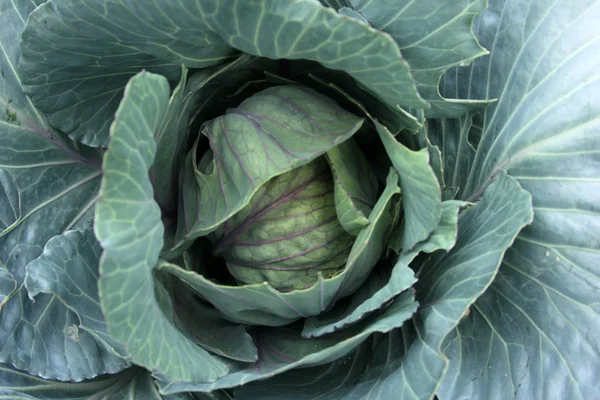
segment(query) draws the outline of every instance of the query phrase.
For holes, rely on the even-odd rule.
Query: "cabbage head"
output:
[[[600,2],[596,0],[139,0],[0,0],[0,399],[213,399],[220,400],[563,399],[586,400],[598,397],[600,309],[600,197]]]

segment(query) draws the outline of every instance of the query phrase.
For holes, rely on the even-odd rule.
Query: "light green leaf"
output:
[[[93,380],[77,383],[46,380],[26,374],[9,366],[0,364],[0,400],[5,392],[8,396],[7,399],[54,400],[134,400],[142,399],[146,400],[193,400],[192,394],[183,393],[165,396],[160,394],[150,373],[138,367],[134,367],[117,374],[105,375]]]
[[[356,143],[351,139],[329,150],[326,157],[331,169],[334,179],[336,211],[340,222],[346,231],[356,237],[361,229],[368,225],[368,217],[376,201],[378,186],[376,177],[365,157]]]
[[[258,284],[266,282],[275,289],[282,291],[304,289],[312,286],[322,278],[326,279],[334,276],[345,266],[355,238],[345,231],[338,218],[334,196],[334,179],[328,163],[322,156],[311,162],[272,179],[259,188],[247,205],[209,236],[213,244],[212,255],[223,258],[229,272],[241,284]]]
[[[489,52],[479,45],[471,29],[474,18],[486,8],[487,0],[432,0],[410,1],[384,0],[380,1],[358,0],[349,0],[352,5],[374,28],[390,34],[395,40],[408,63],[417,85],[420,95],[432,105],[426,111],[428,117],[458,117],[474,107],[489,104],[487,100],[468,100],[446,99],[441,97],[438,86],[441,78],[445,71],[457,65],[465,65]]]
[[[395,265],[389,261],[379,263],[366,281],[350,296],[349,300],[343,300],[337,303],[332,310],[327,311],[317,316],[306,318],[302,333],[303,337],[312,338],[321,336],[344,329],[366,317],[377,310],[385,308],[394,297],[407,290],[416,282],[413,271],[406,265],[398,263]]]
[[[497,276],[488,290],[471,308],[471,313],[450,335],[443,348],[450,361],[448,375],[439,391],[440,398],[541,399],[552,397],[582,400],[597,397],[598,380],[593,371],[600,370],[600,338],[595,332],[600,331],[600,241],[600,134],[600,27],[598,20],[600,5],[599,1],[528,1],[496,0],[479,19],[475,30],[481,42],[491,50],[493,56],[475,62],[472,67],[460,73],[448,89],[475,97],[499,98],[498,102],[484,110],[481,120],[482,134],[462,198],[476,199],[498,173],[505,170],[532,195],[535,217],[532,225],[522,231],[506,254]]]
[[[260,187],[270,179],[298,167],[304,165],[350,137],[360,128],[363,120],[342,109],[333,101],[310,89],[297,86],[277,86],[265,90],[247,99],[236,108],[229,109],[226,114],[205,124],[201,132],[209,139],[211,149],[198,166],[194,160],[196,151],[193,147],[184,169],[184,182],[191,182],[185,176],[195,175],[200,193],[191,193],[184,199],[185,235],[186,240],[210,233],[245,206]]]
[[[322,338],[312,339],[302,338],[299,331],[291,328],[261,328],[256,339],[260,357],[256,364],[242,365],[236,370],[224,377],[213,383],[191,385],[189,384],[158,382],[162,393],[174,393],[184,391],[195,391],[208,392],[213,390],[233,387],[273,376],[295,368],[303,368],[330,363],[352,353],[354,349],[375,333],[386,333],[399,326],[415,312],[417,307],[411,292],[398,299],[378,318],[372,319],[344,331],[331,334]]]
[[[299,319],[319,314],[328,309],[335,301],[352,293],[366,280],[370,272],[386,249],[385,242],[392,225],[391,210],[393,197],[399,193],[397,174],[392,170],[389,175],[386,188],[378,200],[369,218],[369,224],[357,237],[351,251],[345,268],[332,279],[320,279],[310,288],[285,292],[277,291],[265,282],[259,284],[236,286],[213,281],[202,275],[212,268],[213,264],[205,264],[206,257],[202,253],[206,250],[201,247],[192,248],[193,253],[188,253],[188,257],[197,263],[187,270],[168,262],[160,262],[158,268],[177,277],[187,284],[202,297],[211,303],[232,321],[254,325],[281,326]]]
[[[0,10],[0,98],[4,115],[10,118],[0,120],[0,220],[0,270],[8,272],[14,281],[14,291],[4,298],[0,318],[0,361],[10,363],[29,373],[53,379],[78,380],[120,370],[123,366],[123,361],[110,352],[91,335],[82,335],[78,342],[69,339],[68,330],[74,332],[79,323],[77,316],[54,296],[40,295],[35,302],[31,302],[23,285],[27,264],[40,255],[47,241],[69,229],[84,227],[91,222],[90,210],[96,201],[100,176],[98,153],[84,147],[72,144],[59,134],[50,130],[42,116],[21,91],[16,64],[20,54],[18,46],[19,37],[29,13],[37,3],[28,1],[2,2]]]
[[[77,341],[81,341],[81,336],[87,333],[92,335],[118,356],[124,357],[126,354],[123,348],[109,336],[98,298],[98,266],[102,250],[94,235],[93,230],[90,228],[83,231],[68,231],[49,240],[40,256],[27,265],[27,274],[25,278],[25,285],[31,299],[35,301],[35,297],[41,293],[45,293],[57,296],[68,308],[76,314],[80,322],[77,326],[72,325],[68,331],[72,332],[70,338]],[[129,365],[123,360],[122,369]]]
[[[402,189],[402,202],[404,209],[404,232],[402,244],[403,251],[408,251],[417,243],[426,239],[439,223],[442,213],[442,208],[440,187],[434,172],[429,164],[429,154],[426,148],[416,151],[412,151],[396,140],[386,128],[375,121],[377,131],[393,164],[399,175],[400,188]]]
[[[409,252],[401,253],[399,257],[389,269],[384,265],[378,265],[377,271],[372,273],[367,282],[360,287],[347,304],[336,305],[333,310],[314,317],[307,318],[302,335],[308,337],[317,337],[341,329],[361,319],[366,315],[379,309],[396,296],[408,289],[417,281],[412,269],[408,266],[420,252],[431,253],[438,250],[449,250],[454,246],[457,236],[457,224],[459,208],[466,204],[460,201],[445,201],[443,205],[443,213],[440,223],[432,233],[428,239],[415,245]],[[403,228],[401,228],[391,235],[388,246],[400,253]]]
[[[95,222],[95,233],[104,250],[100,264],[100,277],[99,284],[100,300],[108,325],[110,335],[125,346],[132,360],[150,370],[157,376],[178,381],[213,381],[227,372],[227,368],[189,340],[170,323],[162,312],[155,297],[152,270],[155,265],[163,243],[163,228],[160,218],[160,209],[154,200],[148,172],[154,158],[156,145],[153,137],[161,122],[168,104],[169,85],[164,77],[143,71],[129,82],[111,129],[109,148],[104,157],[101,197],[96,207]]]
[[[155,140],[157,144],[157,151],[154,164],[158,166],[151,169],[151,177],[156,199],[160,206],[163,214],[176,214],[177,207],[178,185],[179,172],[185,157],[186,147],[189,143],[190,125],[193,116],[197,113],[199,108],[211,98],[206,93],[221,87],[222,83],[214,82],[232,70],[238,70],[247,64],[251,57],[243,56],[222,66],[204,69],[195,73],[188,78],[188,70],[184,67],[181,76],[181,80],[171,95],[166,113],[160,127],[155,134]]]

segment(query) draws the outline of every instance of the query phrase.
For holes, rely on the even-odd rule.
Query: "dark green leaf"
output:
[[[421,266],[416,287],[418,300],[421,306],[418,314],[410,323],[402,327],[410,339],[408,351],[397,373],[398,398],[413,398],[430,399],[443,377],[447,367],[447,362],[441,352],[442,343],[466,312],[468,308],[488,287],[497,272],[504,253],[514,240],[519,231],[532,220],[531,196],[521,188],[515,180],[502,173],[486,190],[482,200],[472,207],[460,214],[456,244],[448,253],[436,252]]]
[[[40,255],[47,241],[69,229],[87,226],[91,219],[90,211],[96,200],[100,175],[97,163],[98,154],[86,148],[69,143],[65,138],[49,129],[43,117],[31,104],[30,100],[21,92],[16,65],[20,55],[18,41],[28,13],[36,5],[34,1],[1,2],[0,15],[0,69],[2,76],[0,80],[0,99],[6,119],[0,120],[0,200],[2,204],[0,215],[0,267],[3,271],[3,291],[7,291],[6,270],[14,281],[14,291],[2,300],[3,304],[0,316],[0,361],[11,363],[17,367],[30,373],[54,379],[79,380],[108,372],[115,372],[123,368],[123,361],[110,352],[91,335],[81,335],[78,342],[69,339],[69,332],[78,333],[78,317],[54,296],[40,295],[35,302],[31,302],[23,285],[27,264]]]
[[[440,78],[448,68],[458,65],[465,65],[475,59],[487,54],[486,50],[479,45],[472,31],[473,19],[487,7],[487,0],[432,0],[410,1],[384,0],[380,1],[358,0],[349,0],[353,7],[375,28],[391,35],[399,46],[403,56],[409,64],[420,94],[432,105],[426,111],[428,117],[457,117],[475,106],[485,105],[489,101],[446,99],[441,97],[438,89]]]
[[[5,302],[13,292],[16,288],[16,283],[13,278],[11,274],[4,268],[0,266],[0,312]]]
[[[192,400],[193,396],[184,393],[166,396],[159,394],[158,390],[150,373],[140,368],[134,367],[117,374],[105,375],[95,379],[77,383],[46,380],[28,375],[11,367],[0,364],[0,400],[5,393],[6,399],[57,400],[136,400],[140,399],[149,400]]]
[[[183,20],[184,9],[170,6],[171,13],[161,15],[164,19],[161,24],[152,20],[152,13],[159,11],[149,6],[138,9],[135,5],[115,1],[92,3],[82,0],[68,0],[57,2],[48,2],[31,14],[23,36],[21,47],[23,53],[19,72],[23,80],[25,90],[39,109],[48,115],[51,124],[74,139],[95,146],[106,146],[109,128],[128,79],[142,69],[161,73],[178,80],[182,62],[191,67],[204,67],[217,64],[230,58],[234,51],[205,25],[196,21],[191,32],[183,28],[180,37],[185,37],[182,42],[171,36],[165,22],[169,21],[169,15],[181,23],[189,22],[189,14]],[[147,23],[141,23],[139,16],[144,16]]]
[[[258,357],[256,347],[251,336],[247,333],[244,325],[236,324],[224,319],[221,313],[209,304],[193,296],[187,288],[178,288],[174,295],[176,317],[179,321],[178,325],[197,344],[214,353],[240,362],[255,362]]]
[[[92,228],[82,231],[68,231],[49,240],[40,256],[27,265],[27,274],[25,278],[25,285],[31,299],[35,301],[35,297],[41,293],[45,293],[57,296],[68,308],[76,314],[80,322],[78,325],[69,326],[68,334],[69,340],[80,341],[84,331],[92,335],[118,356],[126,356],[124,349],[108,335],[107,329],[98,298],[98,266],[102,250],[95,237]],[[122,368],[127,367],[127,362],[122,362]]]
[[[305,59],[314,60],[329,68],[346,72],[394,109],[398,105],[409,107],[426,107],[427,103],[420,98],[406,63],[393,39],[357,20],[340,15],[315,1],[297,0],[286,2],[285,6],[277,0],[247,1],[191,1],[184,4],[165,0],[156,1],[151,4],[111,0],[100,3],[90,3],[84,0],[66,0],[58,2],[50,2],[36,10],[31,16],[23,36],[23,58],[20,65],[20,72],[27,92],[42,111],[48,114],[51,124],[76,139],[91,145],[106,145],[109,126],[127,80],[142,68],[178,79],[181,63],[190,68],[202,68],[219,64],[236,57],[237,49],[248,54],[275,59]],[[238,23],[241,15],[245,23]]]
[[[255,337],[259,351],[259,361],[251,366],[243,365],[226,376],[213,383],[192,385],[175,382],[159,382],[162,393],[172,393],[184,391],[201,391],[206,392],[222,388],[228,388],[267,378],[295,368],[327,364],[352,353],[354,349],[376,332],[387,332],[399,326],[415,312],[417,307],[411,292],[396,300],[379,318],[370,320],[366,323],[321,338],[313,339],[302,338],[299,331],[283,328],[261,328]]]
[[[523,230],[505,256],[496,278],[484,295],[472,306],[470,315],[450,336],[443,349],[450,359],[449,374],[439,392],[440,398],[537,399],[551,398],[586,399],[597,397],[598,378],[594,372],[600,369],[599,315],[600,271],[599,235],[600,173],[600,59],[599,25],[600,5],[597,1],[528,1],[496,0],[478,20],[475,31],[482,43],[492,50],[491,57],[476,61],[471,68],[457,72],[455,81],[448,82],[448,89],[473,97],[498,97],[500,101],[483,111],[482,133],[463,197],[477,198],[492,178],[505,169],[532,195],[535,217],[531,226]]]

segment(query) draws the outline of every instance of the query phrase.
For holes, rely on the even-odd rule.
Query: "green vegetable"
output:
[[[0,0],[0,259],[0,398],[31,399],[354,399],[589,399],[597,397],[596,370],[600,370],[598,292],[600,281],[598,202],[600,94],[599,3],[595,0],[418,0],[198,0],[180,1]]]

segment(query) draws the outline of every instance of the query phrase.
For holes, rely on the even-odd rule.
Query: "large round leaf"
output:
[[[498,274],[490,288],[471,308],[470,314],[446,341],[444,351],[450,359],[451,368],[439,392],[440,398],[533,399],[559,398],[588,399],[597,397],[597,376],[592,372],[600,369],[599,315],[600,271],[600,216],[599,212],[600,136],[600,28],[598,24],[600,5],[599,1],[525,1],[500,0],[492,2],[476,23],[476,32],[482,44],[491,50],[491,56],[477,61],[446,87],[447,91],[474,97],[500,98],[498,103],[486,109],[482,116],[483,130],[462,197],[476,197],[499,172],[506,169],[532,196],[535,218],[532,225],[523,230],[505,256]],[[468,129],[462,132],[455,131],[455,141],[465,141],[468,130],[475,140],[477,131]],[[462,168],[456,175],[465,175],[468,171]],[[461,158],[466,161],[470,156],[463,152]]]

